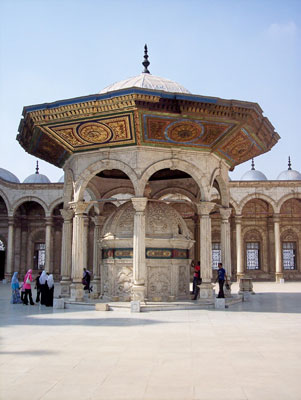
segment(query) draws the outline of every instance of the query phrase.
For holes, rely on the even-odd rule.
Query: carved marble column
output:
[[[200,216],[200,260],[202,283],[200,286],[200,299],[213,299],[213,286],[211,282],[212,278],[212,249],[211,226],[211,222],[210,213],[214,207],[216,203],[208,202],[203,202],[196,204],[199,216]]]
[[[52,217],[46,217],[46,226],[45,245],[45,269],[47,273],[52,273],[53,271],[53,265],[51,264],[52,248]]]
[[[87,229],[85,229],[85,221],[87,217],[86,213],[88,206],[85,202],[76,202],[71,204],[72,210],[73,208],[75,214],[73,220],[73,229],[72,252],[72,283],[70,287],[71,295],[71,299],[75,301],[82,301],[84,296],[83,285],[82,286],[83,269],[85,261],[84,257],[86,253],[83,246],[87,243],[87,239],[84,234],[87,234]]]
[[[99,298],[101,291],[101,282],[102,278],[101,269],[101,252],[102,250],[100,246],[99,241],[100,236],[102,227],[106,218],[106,217],[98,215],[98,216],[93,217],[94,227],[94,236],[93,259],[93,279],[91,283],[93,287],[93,291],[91,297],[95,298]]]
[[[131,199],[133,206],[135,210],[134,223],[133,248],[133,300],[137,300],[144,301],[145,295],[146,262],[145,259],[145,210],[147,203],[147,198],[143,197],[139,198],[133,198]]]
[[[61,288],[61,297],[69,297],[70,295],[71,276],[72,260],[72,226],[73,210],[62,209],[60,211],[62,216],[64,220],[62,234],[62,239],[61,262],[61,280],[60,284]]]
[[[220,208],[220,214],[222,219],[221,224],[221,244],[222,260],[223,266],[226,271],[228,284],[229,284],[229,289],[227,289],[226,284],[224,289],[225,297],[231,297],[231,277],[232,273],[231,250],[231,241],[230,224],[229,219],[232,211],[231,208]]]
[[[236,249],[237,269],[237,279],[239,282],[240,278],[243,278],[244,276],[243,256],[242,254],[242,241],[241,228],[242,216],[238,214],[235,218],[236,228]]]
[[[275,278],[276,282],[280,282],[280,279],[283,279],[283,272],[281,258],[281,250],[280,229],[280,218],[279,214],[275,214],[273,217],[274,226],[275,244]]]
[[[12,276],[14,265],[14,218],[12,217],[8,217],[8,233],[7,254],[7,261],[6,265],[5,278],[9,281],[10,281]]]

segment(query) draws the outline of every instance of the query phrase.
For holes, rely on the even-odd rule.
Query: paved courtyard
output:
[[[10,285],[0,285],[0,321],[1,325],[0,360],[0,399],[11,400],[62,400],[132,399],[167,400],[292,400],[301,399],[301,283],[274,284],[270,283],[254,283],[255,296],[248,302],[234,305],[225,310],[187,310],[151,312],[132,314],[127,311],[103,312],[79,309],[55,310],[33,306],[9,305]],[[238,289],[234,283],[234,293]]]

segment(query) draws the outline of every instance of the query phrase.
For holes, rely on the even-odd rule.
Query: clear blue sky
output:
[[[22,181],[35,170],[35,158],[27,154],[15,140],[23,106],[37,104],[96,93],[109,84],[142,73],[143,45],[148,43],[150,60],[150,73],[177,81],[196,94],[257,102],[282,138],[269,153],[256,158],[255,167],[267,175],[268,179],[275,179],[280,172],[287,168],[287,156],[291,156],[293,169],[301,170],[301,154],[300,149],[301,129],[299,119],[301,111],[301,0],[285,0],[106,0],[0,0],[0,121],[1,125],[0,144],[0,167],[10,170]],[[40,160],[40,173],[46,174],[51,181],[57,181],[64,172]],[[232,179],[239,179],[244,172],[250,169],[250,161],[237,167],[230,175]]]

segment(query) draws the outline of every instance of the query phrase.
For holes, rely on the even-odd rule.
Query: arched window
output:
[[[286,270],[295,270],[296,268],[296,242],[283,242],[282,245],[282,253],[283,269]]]
[[[247,242],[246,245],[246,266],[247,270],[256,270],[260,269],[260,243],[258,242]]]

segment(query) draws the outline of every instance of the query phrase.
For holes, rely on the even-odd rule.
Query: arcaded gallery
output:
[[[52,182],[33,165],[33,173],[21,184],[15,175],[0,167],[0,278],[9,280],[14,271],[19,271],[22,278],[29,267],[37,273],[41,268],[54,274],[55,280],[60,283],[61,296],[79,301],[84,297],[82,275],[84,266],[92,272],[93,297],[117,301],[143,300],[162,301],[184,300],[190,298],[191,262],[200,260],[202,283],[200,290],[201,299],[210,299],[213,295],[212,283],[218,262],[222,262],[232,282],[246,276],[256,280],[276,281],[285,280],[301,280],[300,238],[301,226],[301,174],[292,168],[290,161],[269,181],[262,171],[255,170],[256,156],[271,150],[280,137],[257,103],[224,99],[193,94],[176,82],[150,74],[146,47],[141,75],[115,83],[92,95],[24,107],[17,140],[25,151],[62,169],[62,176],[59,182]],[[237,181],[230,181],[228,172],[249,159],[250,169]]]

